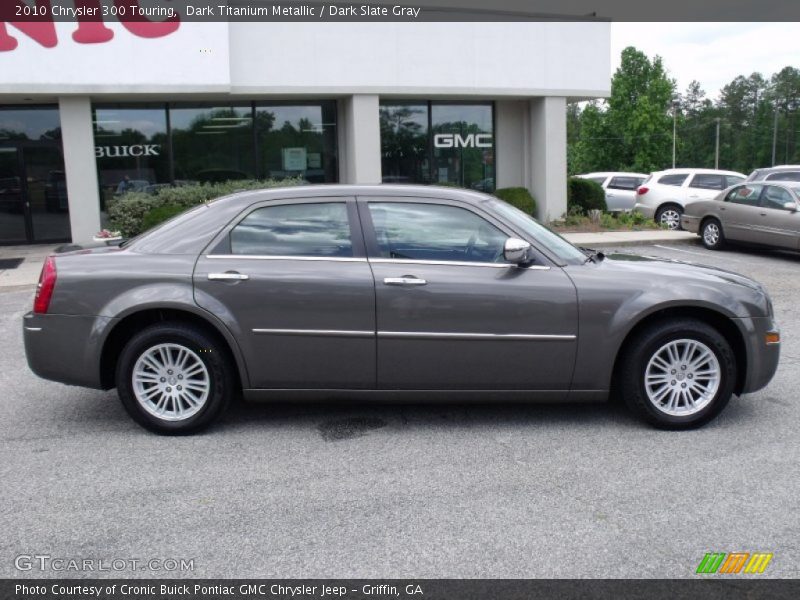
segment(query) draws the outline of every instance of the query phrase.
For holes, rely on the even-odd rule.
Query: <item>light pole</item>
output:
[[[672,101],[673,115],[673,123],[672,158],[672,168],[674,169],[676,166],[676,135],[677,129],[676,125],[677,121],[677,111],[680,102],[678,97],[673,97]]]
[[[715,170],[719,170],[719,155],[720,121],[720,117],[716,117],[716,129],[715,152]]]

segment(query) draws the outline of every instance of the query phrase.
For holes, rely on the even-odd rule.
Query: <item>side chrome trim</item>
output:
[[[33,327],[25,326],[25,330],[33,332],[37,332],[42,331],[42,328],[40,327]]]
[[[499,341],[511,340],[526,341],[573,341],[577,339],[575,335],[569,334],[511,334],[475,333],[425,332],[407,332],[377,331],[377,337],[387,339],[429,339],[452,340],[476,340]],[[256,334],[275,335],[346,337],[371,338],[376,336],[376,332],[365,330],[334,330],[312,329],[277,329],[255,328],[251,331]]]
[[[478,340],[501,341],[507,340],[536,341],[571,341],[577,339],[575,335],[569,334],[562,335],[556,334],[504,334],[482,333],[459,333],[437,332],[405,332],[377,331],[378,338],[395,339],[444,339],[467,340]]]
[[[507,263],[493,263],[460,261],[443,261],[427,260],[405,259],[397,259],[371,258],[368,262],[378,264],[407,264],[453,266],[464,266],[509,269],[510,268],[520,268],[530,270],[550,270],[550,266],[534,265],[523,267],[515,264]]]
[[[367,330],[327,330],[305,329],[254,329],[251,331],[256,334],[279,335],[316,336],[341,337],[348,337],[371,338],[375,337],[375,332]]]
[[[232,254],[228,255],[206,255],[205,258],[210,259],[237,259],[248,260],[275,260],[298,261],[311,261],[334,262],[367,262],[367,259],[362,257],[322,257],[300,256],[295,256],[277,255],[273,256],[261,255],[247,255]]]

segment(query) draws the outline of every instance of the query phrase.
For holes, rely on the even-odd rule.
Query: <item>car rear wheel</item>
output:
[[[655,221],[668,229],[673,230],[681,229],[681,217],[683,210],[679,205],[667,205],[659,208],[655,216]]]
[[[628,407],[636,414],[657,427],[667,429],[689,429],[703,425],[720,413],[732,396],[736,378],[736,360],[729,343],[717,330],[702,321],[693,319],[682,319],[677,321],[659,323],[649,327],[634,340],[625,353],[620,373],[620,389]]]
[[[118,362],[116,379],[119,396],[124,406],[133,419],[146,428],[160,434],[183,434],[192,433],[206,427],[219,417],[227,406],[234,391],[234,381],[232,368],[222,348],[217,341],[198,328],[181,323],[161,323],[147,328],[136,335],[125,345]]]
[[[709,249],[715,250],[719,250],[723,248],[725,244],[725,240],[721,224],[716,218],[709,218],[703,224],[701,230],[701,238],[704,246]]]

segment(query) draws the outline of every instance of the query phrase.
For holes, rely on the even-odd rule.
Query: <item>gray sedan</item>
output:
[[[800,214],[798,210],[798,195],[800,183],[748,182],[728,189],[712,200],[700,201],[687,205],[682,218],[682,228],[700,235],[703,243],[709,249],[722,249],[728,241],[764,245],[796,250],[800,249]]]
[[[24,339],[29,366],[41,377],[74,385],[105,389],[116,387],[124,407],[138,423],[161,434],[198,431],[218,418],[236,393],[251,399],[327,398],[576,401],[603,401],[613,392],[622,396],[633,411],[656,426],[677,429],[700,426],[720,412],[732,396],[767,386],[778,365],[780,338],[767,292],[755,281],[728,271],[630,255],[609,256],[572,246],[526,214],[492,196],[463,190],[412,186],[315,186],[240,193],[199,206],[119,247],[76,251],[47,258],[32,311],[23,318]]]

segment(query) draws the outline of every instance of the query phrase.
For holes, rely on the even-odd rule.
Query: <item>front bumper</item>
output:
[[[28,312],[23,319],[23,336],[26,355],[29,367],[37,375],[42,378],[67,384],[101,389],[100,362],[102,346],[101,335],[107,331],[112,319],[107,317],[37,314]]]
[[[634,206],[634,210],[639,212],[646,217],[651,219],[655,218],[655,208],[643,203],[637,202]]]
[[[681,217],[681,226],[684,230],[695,233],[699,233],[699,225],[700,221],[699,217],[689,216],[684,213]]]
[[[779,333],[779,328],[771,317],[759,317],[757,318],[737,318],[740,330],[744,335],[747,360],[745,377],[741,393],[747,393],[754,392],[763,388],[771,381],[778,367],[780,355],[780,343],[766,343],[768,333]]]

